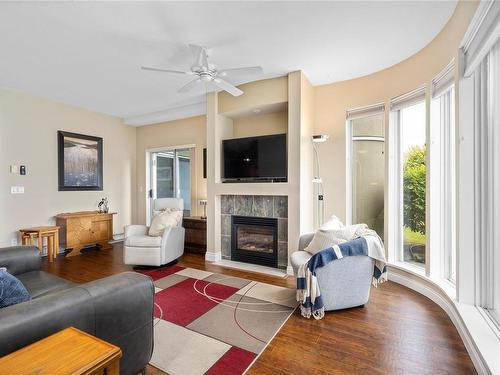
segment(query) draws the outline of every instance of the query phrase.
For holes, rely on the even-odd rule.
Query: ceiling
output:
[[[220,68],[260,65],[264,71],[262,75],[227,77],[234,84],[283,75],[301,68],[314,85],[349,79],[369,74],[398,63],[421,49],[439,33],[454,11],[457,1],[431,1],[369,2],[90,2],[0,2],[0,86],[26,92],[57,101],[124,118],[127,123],[140,125],[203,112],[204,88],[182,95],[176,91],[192,77],[140,70],[141,65],[189,69],[193,60],[187,45],[192,43],[210,47],[211,61]]]

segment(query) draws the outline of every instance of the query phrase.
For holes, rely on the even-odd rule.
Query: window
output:
[[[151,187],[148,199],[165,198],[171,197],[182,198],[184,201],[184,212],[185,216],[189,216],[191,208],[191,149],[169,149],[161,151],[150,152],[150,177],[151,181],[149,186]],[[150,212],[152,209],[152,204],[150,204]]]
[[[377,232],[382,239],[384,238],[384,202],[385,166],[384,109],[384,105],[377,105],[369,111],[365,110],[348,111],[348,132],[350,139],[350,157],[348,161],[351,172],[350,187],[350,203],[351,211],[349,215],[352,223],[365,223]]]
[[[420,88],[412,92],[391,100],[392,154],[392,164],[393,176],[391,180],[392,184],[390,198],[395,201],[391,206],[393,210],[392,214],[395,219],[390,228],[394,233],[392,234],[393,260],[404,262],[421,268],[426,265],[428,253],[427,246],[428,241],[426,236],[427,228],[427,211],[426,207],[427,191],[427,170],[426,117],[425,88]]]
[[[455,145],[455,110],[454,63],[452,62],[440,75],[433,80],[433,96],[431,104],[431,126],[430,185],[430,224],[432,236],[431,241],[431,275],[448,280],[454,284],[456,280],[456,243],[455,239],[456,233],[455,227],[456,223],[455,217],[456,213],[455,204],[456,196],[455,175],[456,160]]]
[[[402,250],[402,261],[411,262],[417,265],[423,265],[426,261],[426,146],[426,120],[425,101],[400,109],[401,159],[402,201],[402,229],[403,237]]]
[[[460,260],[459,265],[461,287],[459,291],[459,300],[473,303],[483,308],[500,329],[500,154],[500,40],[490,46],[482,49],[474,45],[474,40],[466,53],[464,76],[461,82],[459,164],[460,169],[458,189],[459,195],[458,203],[459,223],[458,235]],[[474,51],[482,51],[482,55],[473,59]],[[471,290],[467,289],[465,280],[475,287]]]

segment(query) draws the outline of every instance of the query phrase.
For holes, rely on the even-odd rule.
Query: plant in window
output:
[[[425,236],[425,212],[426,184],[426,166],[425,162],[426,156],[426,147],[425,146],[415,146],[409,149],[404,156],[403,172],[404,190],[404,225],[413,232],[419,233]],[[417,238],[422,236],[413,236]]]

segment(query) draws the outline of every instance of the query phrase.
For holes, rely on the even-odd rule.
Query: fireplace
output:
[[[240,216],[233,215],[231,221],[231,259],[233,260],[273,267],[278,267],[278,220],[275,218]]]

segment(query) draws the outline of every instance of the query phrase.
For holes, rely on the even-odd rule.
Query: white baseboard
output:
[[[205,260],[209,262],[217,262],[222,260],[222,257],[221,252],[217,252],[217,253],[207,251],[205,255]]]
[[[456,328],[479,375],[486,374],[491,374],[491,373],[484,359],[476,345],[456,306],[454,301],[438,286],[430,281],[425,280],[421,277],[411,274],[405,275],[406,272],[399,269],[395,270],[389,266],[389,280],[395,282],[411,289],[427,297],[440,306],[447,314]]]
[[[118,234],[114,234],[113,236],[113,240],[109,241],[110,244],[119,243],[119,242],[123,242],[125,237],[124,233],[120,233]]]
[[[251,272],[260,273],[272,276],[284,278],[288,276],[283,269],[274,268],[260,265],[253,264],[242,262],[233,261],[225,259],[222,260],[215,262],[215,266],[216,265],[228,268],[247,271]]]

